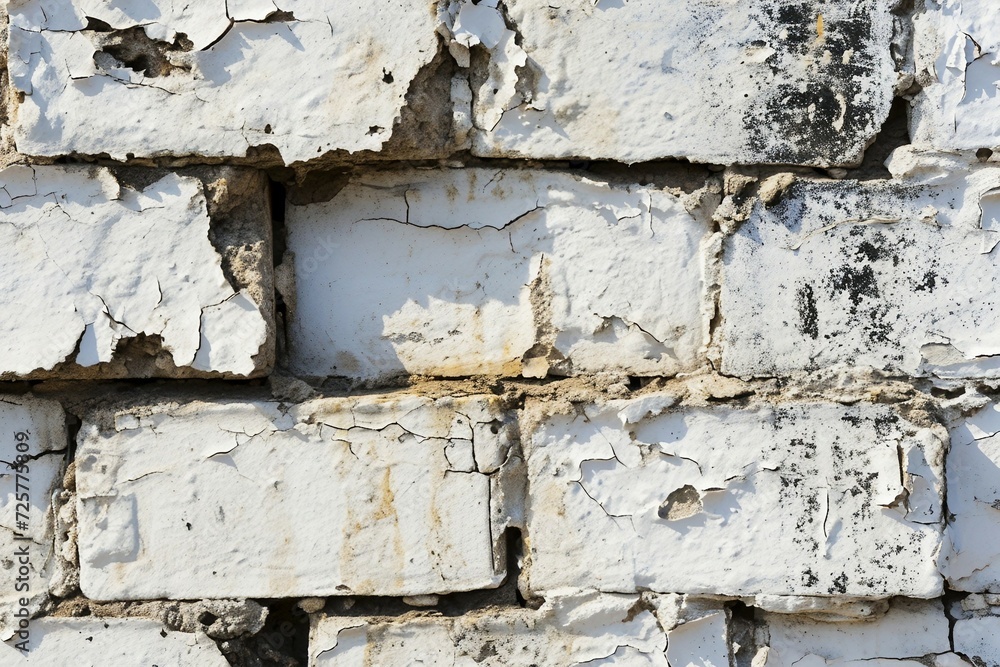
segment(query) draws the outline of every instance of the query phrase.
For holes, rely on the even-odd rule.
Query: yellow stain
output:
[[[824,22],[822,14],[819,14],[817,20],[817,26],[816,24],[817,34],[818,38],[822,38],[824,34]]]

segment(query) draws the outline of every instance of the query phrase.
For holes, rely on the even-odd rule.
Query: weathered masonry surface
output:
[[[367,667],[454,666],[859,667],[1000,667],[1000,156],[1000,8],[971,0],[560,0],[198,0],[8,0],[0,3],[0,626],[0,666]]]

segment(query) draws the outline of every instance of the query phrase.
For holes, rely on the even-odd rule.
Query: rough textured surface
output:
[[[318,399],[295,407],[275,402],[227,400],[147,404],[95,414],[84,427],[76,456],[81,583],[84,595],[96,600],[217,597],[276,597],[300,595],[415,595],[494,587],[504,578],[502,551],[495,559],[491,519],[491,477],[508,458],[509,436],[496,401],[486,397],[443,399],[389,395],[342,399]]]
[[[1000,592],[1000,529],[1000,517],[997,512],[1000,504],[1000,411],[997,404],[991,403],[952,430],[950,451],[948,455],[947,468],[949,511],[952,517],[947,528],[948,548],[944,555],[943,569],[952,590],[987,592]]]
[[[228,663],[214,643],[206,635],[169,632],[160,624],[154,621],[133,619],[69,619],[48,618],[35,621],[32,628],[32,642],[28,655],[22,654],[14,647],[0,643],[0,663],[14,667],[19,665],[93,667],[128,667],[166,665],[182,665],[186,667],[228,667]]]
[[[528,561],[524,586],[539,593],[583,583],[608,592],[643,590],[729,595],[890,596],[935,597],[943,591],[935,560],[941,541],[941,503],[944,445],[942,429],[917,426],[889,406],[809,403],[709,408],[671,408],[674,398],[668,394],[652,394],[640,399],[579,406],[574,412],[543,417],[540,425],[524,436],[529,486],[526,514]],[[545,414],[545,404],[531,407]]]
[[[995,3],[970,0],[923,0],[924,10],[914,17],[915,32],[914,61],[918,82],[924,88],[915,100],[912,125],[914,143],[942,150],[974,150],[1000,147],[1000,129],[995,120],[1000,111],[1000,100],[998,96],[1000,35],[1000,8]]]
[[[0,490],[0,663],[53,666],[378,667],[598,667],[1000,667],[1000,342],[997,266],[1000,220],[998,0],[0,0],[0,241],[7,242],[0,276]],[[31,470],[27,493],[18,488],[17,457]]]
[[[668,14],[659,0],[571,0],[554,4],[546,0],[465,0],[450,3],[447,12],[453,36],[451,49],[458,62],[472,65],[473,152],[478,155],[547,158],[577,157],[613,159],[629,163],[671,157],[718,163],[787,163],[829,165],[857,163],[888,114],[895,81],[895,67],[890,50],[893,34],[892,2],[854,3],[842,0],[819,3],[779,0],[744,3],[695,0],[671,3]]]
[[[29,155],[106,154],[113,158],[173,156],[242,157],[265,146],[277,151],[285,164],[306,161],[332,151],[377,151],[391,138],[410,84],[438,53],[434,2],[288,0],[279,7],[271,2],[207,0],[182,4],[158,0],[107,3],[94,0],[16,0],[10,9],[11,82],[22,98],[17,110],[15,137],[19,150]]]
[[[342,376],[371,379],[408,373],[450,377],[473,374],[537,377],[619,371],[640,375],[669,375],[700,366],[699,351],[706,341],[710,314],[704,265],[714,240],[699,210],[700,199],[637,185],[616,187],[586,178],[534,170],[448,170],[375,173],[353,181],[326,203],[290,207],[287,222],[295,272],[295,304],[290,323],[291,367],[302,376]]]
[[[273,360],[273,323],[270,271],[258,268],[260,259],[270,253],[270,232],[264,219],[242,221],[246,227],[235,244],[221,242],[223,256],[211,241],[213,233],[205,186],[198,178],[165,172],[136,188],[123,184],[106,168],[14,165],[0,172],[0,242],[9,249],[0,262],[7,289],[0,305],[3,340],[0,350],[0,375],[6,378],[69,377],[129,377],[215,375],[245,377],[267,372]],[[216,209],[228,198],[221,188],[239,188],[258,208],[266,201],[263,181],[256,175],[221,171],[213,181]],[[142,172],[127,175],[144,181]],[[252,241],[247,252],[241,246]]]
[[[754,664],[769,667],[790,667],[797,664],[803,667],[820,667],[824,665],[866,665],[872,663],[896,664],[900,667],[917,667],[924,663],[925,656],[950,652],[949,624],[939,602],[896,600],[885,615],[873,621],[849,623],[821,623],[786,615],[767,614],[763,616],[764,631],[763,642],[754,659]]]
[[[995,247],[1000,240],[1000,169],[976,167],[953,157],[927,158],[908,150],[899,150],[891,160],[897,179],[871,182],[799,180],[769,205],[758,201],[749,220],[725,242],[722,296],[722,371],[739,376],[786,375],[833,366],[868,366],[894,374],[947,377],[1000,376],[1000,303],[991,282],[997,270]]]
[[[0,398],[0,461],[3,467],[0,471],[0,573],[0,640],[10,639],[19,627],[19,615],[24,608],[34,615],[46,600],[50,579],[53,574],[53,515],[51,506],[52,494],[59,482],[64,464],[64,454],[68,444],[63,410],[55,401],[5,395]]]
[[[642,600],[636,595],[613,595],[564,592],[547,601],[541,609],[492,609],[456,618],[414,615],[398,619],[320,616],[313,621],[309,667],[339,667],[429,665],[481,665],[489,667],[567,667],[577,665],[623,665],[667,667],[668,634],[657,618],[657,600]],[[726,663],[711,658],[726,653],[725,615],[717,609],[715,615],[683,625],[669,634],[672,665],[698,665],[725,667]],[[703,642],[692,639],[695,633],[703,635]]]

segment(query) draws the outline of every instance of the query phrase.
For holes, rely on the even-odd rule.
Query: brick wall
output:
[[[984,0],[416,0],[9,0],[0,4],[4,64],[0,90],[0,665],[315,667],[641,665],[679,667],[1000,667],[1000,169],[992,154],[1000,140],[1000,7]]]

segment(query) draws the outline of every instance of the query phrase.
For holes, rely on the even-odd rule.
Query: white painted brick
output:
[[[19,625],[18,615],[24,607],[34,614],[46,599],[49,581],[53,574],[53,519],[51,503],[53,493],[61,478],[64,465],[63,451],[68,445],[63,409],[56,402],[24,396],[1,396],[0,402],[0,529],[0,640],[11,639]],[[19,477],[10,464],[17,463],[19,455],[36,458],[22,461],[24,465]],[[27,529],[18,526],[26,514]],[[20,570],[27,565],[28,573]],[[23,598],[28,605],[20,604]]]
[[[202,633],[194,634],[168,631],[158,622],[144,619],[44,618],[32,622],[29,650],[26,656],[11,644],[0,644],[0,663],[6,666],[15,667],[23,664],[35,667],[134,667],[140,666],[228,667],[229,663],[212,640]]]
[[[947,548],[944,553],[942,568],[951,588],[955,590],[981,592],[1000,592],[1000,518],[998,511],[1000,504],[1000,405],[991,403],[959,424],[952,430],[951,445],[947,460],[947,492],[949,513],[953,517],[946,528]]]
[[[754,664],[763,667],[811,667],[883,664],[887,667],[917,667],[926,663],[915,660],[933,654],[941,654],[951,651],[948,619],[939,601],[921,601],[896,599],[885,615],[875,620],[855,622],[818,622],[807,618],[781,614],[764,614],[761,620],[765,623],[769,639],[758,652]]]
[[[676,627],[668,632],[668,641],[667,660],[670,667],[727,667],[730,663],[730,653],[727,640],[728,636],[727,620],[725,612],[720,609],[714,613],[691,620]]]
[[[288,207],[289,248],[294,254],[296,291],[290,323],[291,366],[299,374],[315,376],[337,375],[368,379],[408,373],[450,377],[477,374],[543,376],[619,371],[637,375],[668,375],[698,367],[710,316],[702,264],[713,239],[706,224],[675,195],[647,186],[614,187],[572,175],[533,170],[478,169],[383,172],[356,178],[328,203]]]
[[[729,664],[724,613],[720,611],[667,632],[660,625],[654,612],[640,602],[639,596],[563,591],[547,600],[539,610],[516,608],[494,608],[456,617],[437,616],[381,618],[319,616],[314,618],[310,641],[310,667],[360,667],[367,664],[388,667],[415,665],[481,665],[485,667],[565,667],[576,665],[668,666],[666,652],[669,637],[672,666],[725,667]]]
[[[991,251],[1000,240],[1000,169],[971,167],[961,160],[945,158],[914,161],[912,152],[898,151],[891,164],[900,177],[889,181],[798,181],[770,206],[756,204],[752,216],[725,244],[722,302],[722,366],[724,373],[745,376],[783,375],[833,366],[868,366],[894,374],[970,377],[1000,375],[1000,293],[991,286],[997,271],[997,254]]]
[[[919,13],[914,16],[914,65],[922,90],[916,97],[912,113],[911,130],[915,144],[943,150],[971,150],[1000,147],[1000,129],[994,120],[1000,112],[1000,99],[997,95],[997,82],[1000,76],[996,54],[1000,48],[1000,10],[996,3],[973,0],[927,0]]]
[[[554,4],[546,0],[507,0],[503,6],[512,29],[507,29],[496,0],[451,2],[453,42],[450,48],[460,63],[469,61],[469,46],[488,53],[489,61],[473,79],[474,153],[478,155],[543,158],[583,157],[612,159],[630,163],[670,157],[720,163],[795,163],[825,165],[859,162],[862,152],[887,117],[896,77],[889,46],[894,34],[890,2],[875,2],[858,11],[856,3],[841,0],[815,5],[767,0],[750,4],[704,0],[671,4],[667,13],[659,0],[604,1],[574,0]]]
[[[954,651],[968,657],[976,667],[997,667],[1000,663],[1000,617],[992,616],[990,617],[957,620],[954,629]]]
[[[25,96],[17,111],[16,140],[19,151],[30,155],[107,154],[113,158],[198,155],[214,157],[245,156],[250,148],[267,144],[276,147],[286,163],[304,161],[334,150],[379,150],[392,134],[411,81],[435,57],[438,47],[434,6],[432,2],[339,2],[335,0],[289,0],[280,4],[294,19],[271,17],[276,22],[262,22],[277,7],[271,3],[210,0],[181,4],[159,0],[110,4],[99,0],[19,0],[10,8],[11,85]],[[136,70],[117,59],[113,41],[120,33],[87,30],[88,18],[102,21],[118,31],[131,30],[157,42],[146,59],[163,66]],[[190,44],[171,47],[183,34]],[[143,52],[141,40],[129,38]]]
[[[477,396],[435,399],[404,393],[356,398],[319,399],[291,407],[276,402],[235,400],[137,404],[109,415],[97,412],[84,424],[76,457],[81,587],[87,597],[98,600],[275,597],[346,595],[416,595],[495,587],[504,577],[502,536],[491,534],[491,475],[451,466],[447,447],[462,443],[475,451],[508,448],[508,428],[494,398]]]
[[[551,409],[540,402],[527,408],[542,421],[524,436],[528,473],[526,586],[539,594],[566,586],[591,586],[611,593],[643,590],[700,594],[886,597],[891,596],[933,597],[943,592],[936,557],[941,544],[941,493],[944,438],[937,430],[909,422],[888,405],[793,402],[732,407],[669,407],[674,399],[663,393],[638,399],[580,406],[576,413],[546,416]]]
[[[8,249],[0,260],[5,288],[0,303],[0,375],[7,379],[26,376],[121,377],[136,373],[116,354],[119,344],[141,335],[158,338],[169,359],[139,375],[206,374],[219,373],[243,377],[261,372],[270,364],[268,315],[245,288],[236,292],[223,273],[221,256],[209,239],[210,220],[202,183],[197,178],[167,174],[140,191],[121,185],[107,168],[15,165],[0,171],[0,244]],[[260,243],[269,240],[269,230],[260,229]],[[258,292],[272,289],[269,284],[259,287]],[[258,204],[264,203],[262,187]]]

